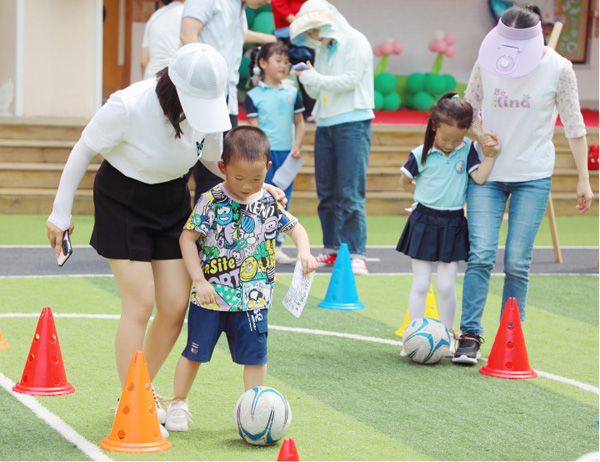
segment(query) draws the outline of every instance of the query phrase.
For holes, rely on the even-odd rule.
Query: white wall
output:
[[[0,116],[4,116],[14,114],[15,108],[16,66],[16,49],[15,42],[16,38],[17,10],[16,0],[1,0],[0,29],[0,51],[1,55],[0,62]]]
[[[96,0],[25,0],[25,8],[23,86],[23,116],[91,117],[96,109]]]

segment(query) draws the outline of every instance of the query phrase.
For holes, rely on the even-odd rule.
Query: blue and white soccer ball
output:
[[[235,427],[240,436],[249,444],[263,446],[273,444],[285,436],[291,424],[292,416],[289,404],[284,396],[274,388],[266,387],[255,387],[243,393],[238,400],[234,409],[233,416]]]
[[[439,320],[429,317],[423,317],[415,320],[409,323],[404,332],[403,339],[403,345],[408,357],[415,362],[422,364],[434,364],[440,361],[449,350],[451,338],[449,331]]]

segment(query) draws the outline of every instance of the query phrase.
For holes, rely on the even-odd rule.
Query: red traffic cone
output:
[[[13,386],[13,391],[26,394],[47,396],[73,393],[75,389],[67,380],[52,311],[50,307],[45,307],[41,313],[22,377],[20,382]]]
[[[511,379],[520,379],[533,378],[537,377],[536,372],[530,367],[525,342],[521,325],[519,311],[516,298],[508,298],[501,320],[500,325],[489,356],[488,361],[478,372],[490,376]]]
[[[278,461],[300,461],[295,442],[293,438],[284,438],[277,460]]]

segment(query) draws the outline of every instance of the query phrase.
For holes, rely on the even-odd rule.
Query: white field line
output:
[[[354,340],[398,346],[404,345],[401,341],[346,333],[303,328],[289,327],[285,326],[269,325],[269,329],[279,331],[289,332],[313,335],[329,336]],[[539,370],[534,370],[538,375],[549,379],[558,382],[573,386],[585,391],[591,392],[600,395],[600,390],[598,387],[560,376]],[[118,320],[121,315],[111,314],[90,314],[68,313],[53,313],[54,317],[61,318],[78,318],[95,319]],[[40,316],[35,313],[0,313],[0,318],[34,318]],[[488,358],[482,357],[483,362]]]
[[[77,278],[114,277],[112,273],[107,273],[105,274],[81,274],[47,275],[20,275],[0,276],[0,279],[20,279],[29,278],[33,279],[44,278],[61,278],[68,277]],[[600,273],[535,273],[535,276],[551,276],[574,277],[588,276],[593,277],[600,277]],[[413,276],[412,272],[384,273],[378,273],[370,272],[369,274],[358,276],[359,278],[381,276]],[[331,277],[331,273],[316,272],[314,277]],[[505,277],[504,273],[493,273],[489,276],[493,278],[500,277]],[[282,272],[278,274],[284,276],[292,276],[293,272]],[[465,272],[458,272],[457,275],[464,276]]]
[[[92,460],[97,461],[113,461],[99,447],[88,440],[60,418],[38,402],[35,397],[25,394],[13,392],[12,387],[16,384],[0,372],[0,385],[9,393],[22,404],[28,408],[40,419],[46,423],[68,441],[72,443]]]

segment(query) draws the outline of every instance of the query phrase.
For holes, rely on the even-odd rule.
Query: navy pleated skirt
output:
[[[398,243],[396,250],[416,259],[435,262],[439,261],[448,263],[450,262],[468,260],[469,246],[467,221],[462,210],[437,210],[418,204],[415,210],[411,213]]]

